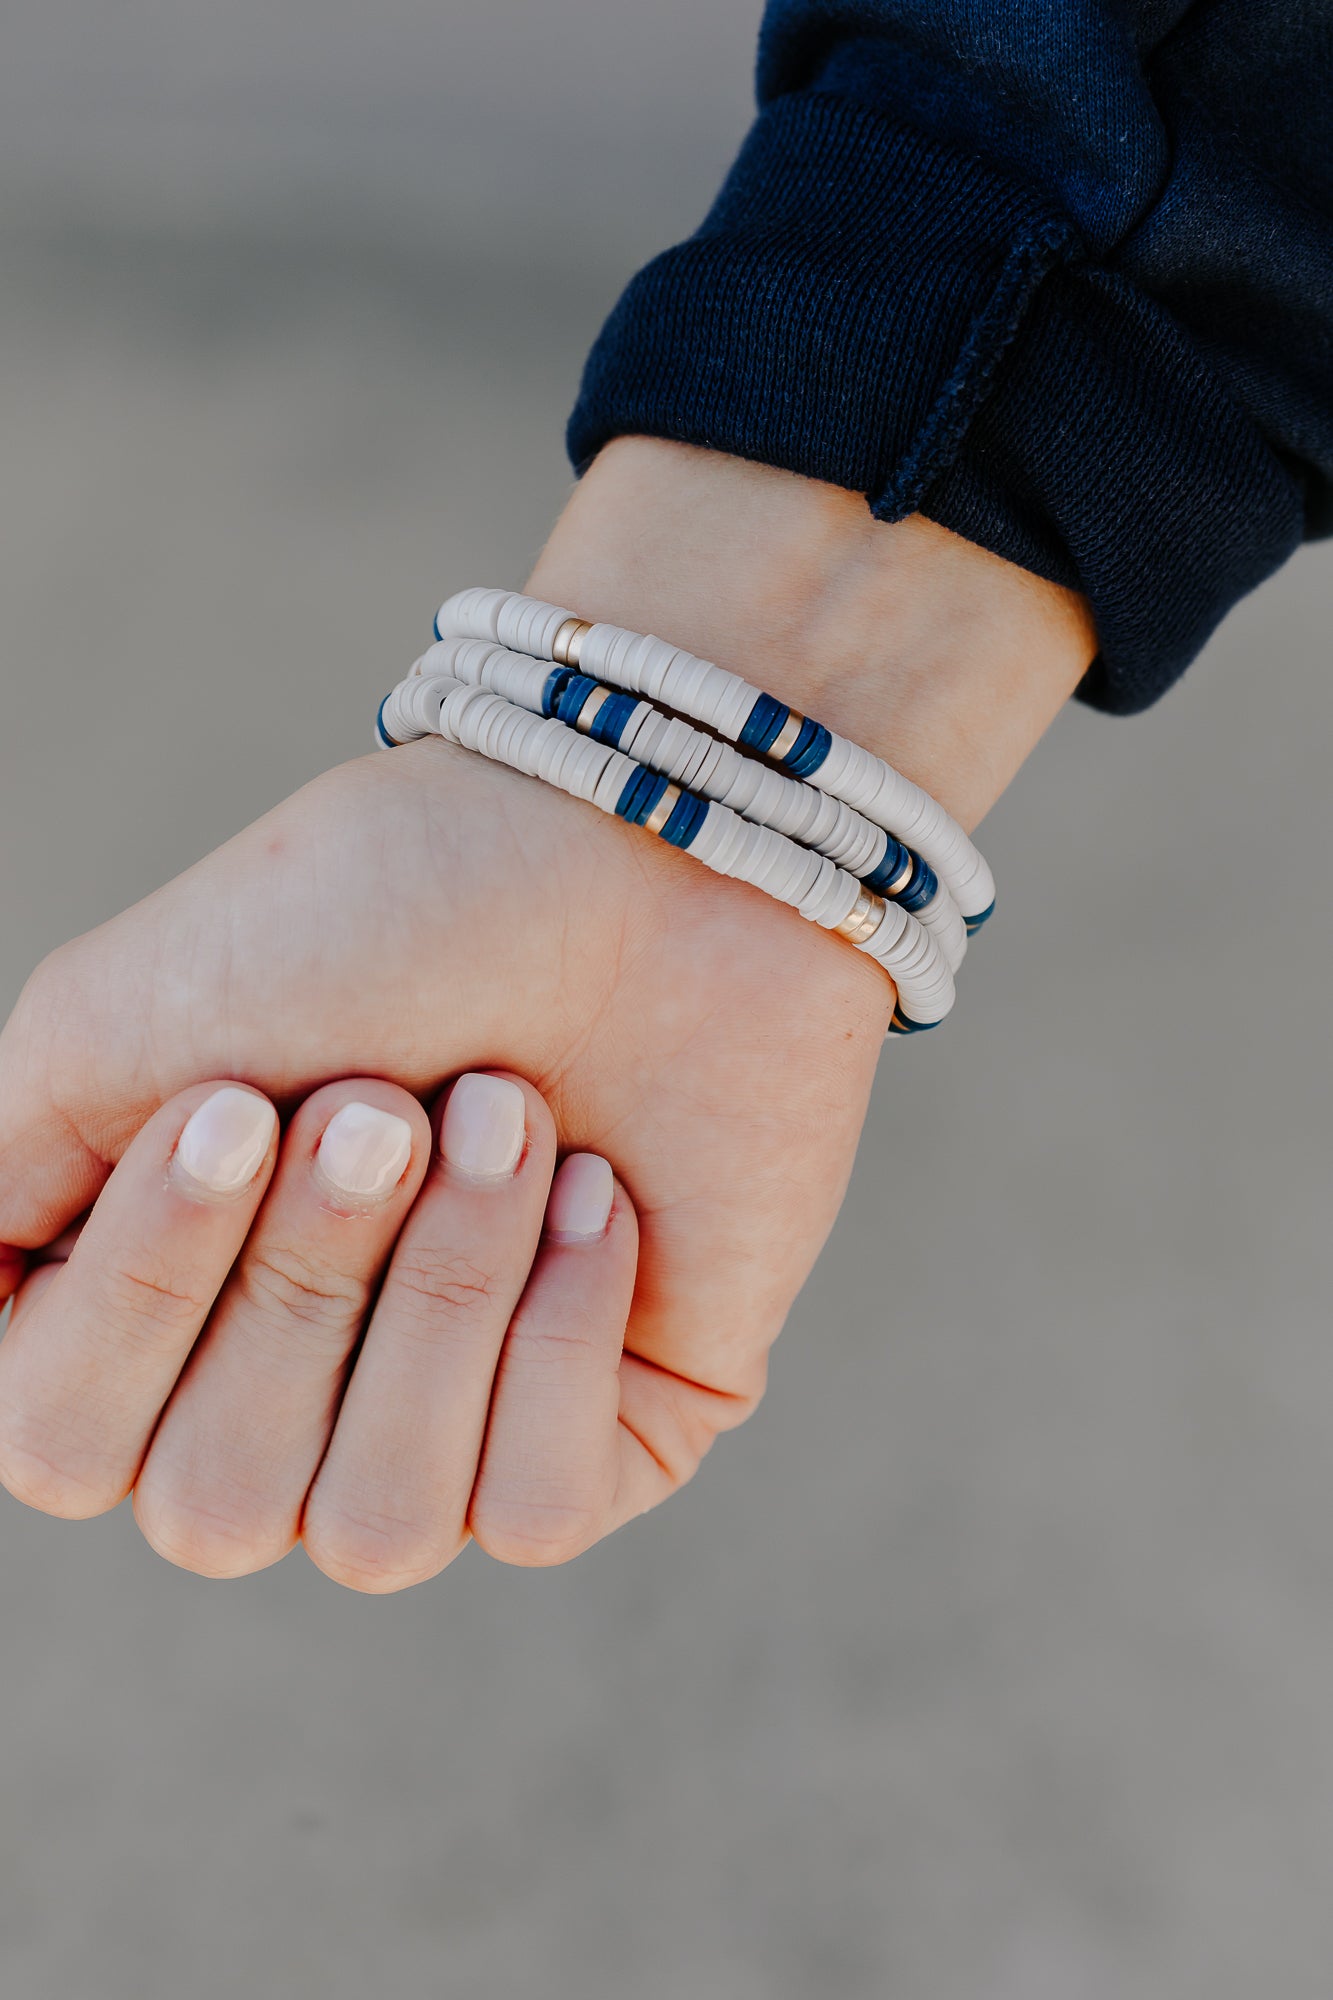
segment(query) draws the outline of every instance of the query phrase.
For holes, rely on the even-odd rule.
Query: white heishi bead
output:
[[[731,746],[711,739],[701,732],[695,732],[696,740],[690,763],[690,774],[686,781],[691,788],[711,798],[719,794],[724,797],[731,781],[732,768],[736,755]]]
[[[994,883],[988,865],[964,832],[930,796],[863,748],[835,735],[824,765],[807,782],[844,802],[922,854],[965,916],[980,914],[995,899]],[[651,637],[603,624],[594,624],[584,638],[580,670],[665,703],[731,740],[739,735],[760,691],[742,678]],[[437,623],[441,634],[497,638],[547,657],[556,632],[571,614],[512,593],[465,590],[442,607]]]
[[[638,754],[636,745],[656,739],[665,719],[647,702],[638,701],[621,735],[620,748],[630,755],[636,756],[638,761],[650,761],[647,757]]]
[[[520,706],[540,714],[544,689],[551,671],[549,663],[481,642],[446,641],[431,650],[440,656],[437,670],[451,673],[458,679],[488,688]]]
[[[965,925],[957,905],[942,887],[930,901],[915,913],[918,921],[935,939],[951,971],[957,973],[966,952],[968,941]]]
[[[592,801],[605,812],[613,815],[628,775],[622,772],[621,765],[612,760],[599,780]],[[624,765],[631,767],[631,759],[623,758]],[[616,753],[616,758],[621,758],[624,753]]]
[[[438,733],[440,702],[453,684],[440,676],[410,678],[400,684],[391,697],[385,711],[385,721],[389,734],[401,743],[432,733]]]
[[[498,636],[496,622],[503,606],[512,593],[482,587],[468,589],[455,594],[441,609],[436,618],[436,630],[439,637],[453,635],[496,640]]]

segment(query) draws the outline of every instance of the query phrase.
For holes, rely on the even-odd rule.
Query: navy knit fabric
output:
[[[591,352],[568,437],[576,469],[621,432],[683,439],[860,490],[881,520],[919,511],[1034,572],[1088,592],[1101,650],[1081,693],[1120,713],[1145,707],[1183,670],[1232,603],[1280,565],[1302,539],[1333,532],[1333,0],[768,0],[759,49],[759,116],[712,210],[692,238],[657,258],[631,282]]]

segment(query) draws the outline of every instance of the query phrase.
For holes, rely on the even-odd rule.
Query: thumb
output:
[[[111,1163],[81,1137],[54,1098],[50,1067],[43,1057],[50,1045],[39,996],[41,979],[34,975],[0,1036],[0,1304],[17,1288],[26,1267],[25,1252],[45,1246],[62,1234],[95,1200],[110,1171]]]
[[[22,1251],[0,1242],[0,1308],[12,1296],[22,1282],[26,1271],[26,1260]]]

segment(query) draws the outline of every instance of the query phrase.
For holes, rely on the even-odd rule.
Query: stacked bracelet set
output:
[[[954,978],[968,940],[994,909],[994,886],[989,868],[960,826],[926,793],[874,756],[733,674],[654,637],[580,620],[565,610],[513,592],[470,588],[449,599],[436,617],[436,642],[380,706],[376,739],[386,748],[432,733],[557,786],[687,851],[715,871],[754,885],[875,959],[893,979],[899,996],[889,1033],[908,1034],[938,1025],[954,1003]]]

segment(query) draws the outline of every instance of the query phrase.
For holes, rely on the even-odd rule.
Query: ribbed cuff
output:
[[[1115,274],[1088,263],[1073,225],[1034,189],[988,164],[847,100],[815,91],[779,99],[761,114],[712,211],[694,237],[656,259],[632,281],[593,348],[569,428],[569,454],[580,471],[612,436],[633,433],[680,439],[805,474],[864,494],[877,518],[893,521],[917,510],[1024,567],[1088,593],[1102,650],[1082,692],[1097,705],[1124,713],[1147,705],[1179,674],[1232,603],[1285,560],[1302,538],[1301,490],[1168,314]]]

